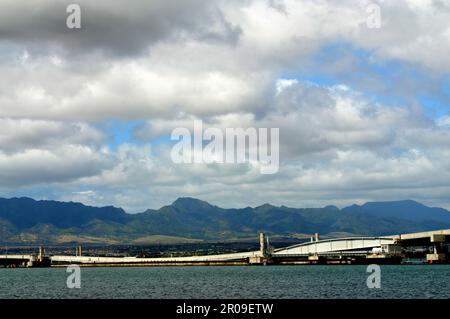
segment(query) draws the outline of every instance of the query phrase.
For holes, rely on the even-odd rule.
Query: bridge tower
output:
[[[39,249],[38,257],[38,261],[41,262],[44,260],[45,256],[45,250],[44,246],[40,246]]]
[[[269,263],[271,263],[271,258],[269,249],[268,244],[268,239],[265,233],[261,232],[259,235],[259,240],[260,246],[259,255],[249,257],[249,262],[250,264],[261,265],[265,265]]]
[[[260,252],[263,257],[267,257],[267,248],[266,244],[267,242],[265,233],[261,232],[259,237],[260,241]]]

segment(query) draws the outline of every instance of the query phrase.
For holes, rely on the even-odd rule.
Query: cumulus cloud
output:
[[[448,32],[449,7],[440,2],[428,2],[420,7],[413,1],[382,2],[383,29],[368,29],[366,23],[367,16],[365,3],[318,1],[285,1],[282,11],[265,1],[238,2],[208,1],[208,5],[193,0],[176,5],[165,1],[133,1],[125,5],[119,1],[80,2],[86,21],[79,33],[65,28],[65,2],[42,1],[33,5],[34,9],[30,11],[26,2],[10,1],[1,12],[0,43],[6,59],[0,65],[3,76],[0,116],[92,119],[153,117],[157,114],[172,114],[176,112],[188,112],[201,115],[226,111],[264,109],[269,89],[280,72],[295,72],[302,69],[309,58],[323,46],[338,41],[344,41],[372,52],[373,60],[394,59],[416,63],[440,72],[449,70],[450,66],[445,64],[449,41],[443,38]],[[341,66],[351,71],[354,65]],[[75,54],[67,55],[64,51],[72,52],[75,46]],[[110,50],[120,56],[109,55]],[[234,40],[215,41],[222,38]],[[427,21],[433,21],[429,29]]]
[[[72,181],[81,177],[95,175],[112,164],[108,149],[103,146],[106,138],[106,134],[85,123],[63,122],[23,119],[0,118],[0,188],[4,189],[34,185],[40,185],[51,183],[60,183]]]
[[[270,196],[270,201],[276,204],[288,204],[296,206],[318,206],[332,203],[343,204],[378,199],[416,198],[425,202],[447,205],[445,191],[449,188],[448,183],[450,168],[447,161],[450,130],[430,119],[427,115],[413,107],[391,107],[380,104],[344,86],[323,87],[296,81],[278,91],[274,103],[275,107],[264,117],[258,118],[251,114],[230,114],[205,118],[204,127],[215,127],[223,129],[227,127],[280,127],[281,164],[279,173],[272,176],[261,175],[256,167],[250,164],[238,165],[174,164],[169,157],[170,145],[139,147],[126,144],[119,149],[119,163],[112,169],[104,171],[102,175],[82,179],[85,188],[99,187],[103,189],[102,196],[109,194],[108,200],[117,204],[121,203],[121,195],[135,196],[132,211],[139,211],[139,203],[152,202],[153,207],[162,205],[181,195],[200,197],[227,206],[259,205]],[[151,121],[138,130],[141,140],[157,140],[160,136],[168,135],[174,127],[192,127],[194,118],[187,117],[170,120],[164,119]]]
[[[13,152],[31,148],[46,149],[50,149],[57,146],[64,145],[90,145],[97,146],[102,144],[106,137],[104,133],[85,123],[68,123],[53,121],[22,119],[0,118],[0,143],[2,152]]]
[[[318,206],[326,204],[345,204],[373,199],[415,198],[428,203],[450,206],[447,198],[450,167],[447,163],[450,127],[445,108],[441,106],[437,117],[431,116],[420,98],[428,96],[445,105],[449,100],[448,84],[450,41],[450,6],[444,1],[378,1],[381,11],[381,29],[366,27],[368,1],[221,1],[190,0],[179,3],[164,1],[79,1],[82,11],[82,30],[70,30],[65,27],[67,0],[32,2],[4,0],[0,16],[0,187],[6,194],[46,193],[45,197],[78,200],[92,204],[112,204],[136,211],[165,204],[180,196],[197,196],[228,207],[254,205],[267,201],[294,206]],[[175,126],[191,128],[194,119],[201,119],[206,127],[280,127],[280,170],[276,175],[262,176],[254,164],[232,165],[174,165],[169,158],[171,144],[166,140]],[[115,135],[101,129],[110,118],[124,122],[139,120],[140,125],[133,127],[131,140],[113,140]],[[405,98],[392,103],[386,96]]]
[[[108,157],[87,147],[79,146],[64,146],[54,150],[30,149],[20,152],[8,155],[0,152],[0,172],[1,188],[36,185],[48,183],[56,183],[69,182],[84,176],[95,175],[100,173],[104,168],[108,167]]]
[[[204,127],[217,127],[224,130],[228,127],[240,127],[244,128],[253,127],[275,127],[280,128],[280,141],[283,158],[295,158],[321,153],[328,157],[331,151],[362,148],[380,151],[385,150],[391,151],[399,149],[407,149],[414,146],[427,148],[441,147],[449,142],[449,132],[442,124],[438,124],[432,120],[425,114],[423,109],[409,106],[403,106],[395,107],[381,104],[359,92],[342,85],[330,86],[320,86],[309,82],[287,81],[282,79],[276,82],[277,92],[271,101],[271,106],[265,109],[265,115],[257,116],[253,113],[234,113],[230,110],[229,114],[203,117]],[[141,140],[146,141],[163,136],[168,136],[175,127],[185,127],[192,130],[193,121],[198,118],[191,116],[184,116],[172,119],[156,119],[147,121],[144,125],[136,129],[135,133]],[[438,123],[446,123],[442,118]]]

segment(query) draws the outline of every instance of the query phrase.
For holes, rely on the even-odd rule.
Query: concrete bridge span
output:
[[[135,257],[105,257],[83,256],[50,256],[53,265],[59,263],[63,264],[70,263],[89,264],[93,265],[110,264],[110,265],[117,264],[125,265],[163,263],[206,263],[235,262],[246,261],[250,258],[260,257],[261,256],[259,251],[254,251],[250,252],[238,253],[198,256],[176,257],[139,258]]]
[[[0,265],[7,267],[12,267],[21,265],[26,266],[32,258],[32,256],[30,255],[0,255]]]
[[[443,230],[438,230],[422,232],[403,234],[394,235],[390,236],[387,236],[387,238],[391,238],[397,241],[402,243],[411,245],[416,243],[423,244],[421,243],[439,242],[448,241],[450,238],[450,229],[445,229]]]
[[[395,240],[391,238],[377,237],[350,237],[348,238],[341,238],[322,240],[309,242],[274,250],[272,256],[289,255],[316,255],[333,253],[357,251],[361,252],[364,251],[370,252],[373,248],[383,247],[383,245],[391,245],[395,244]]]
[[[0,255],[0,266],[9,267],[18,267],[22,266],[29,267],[45,267],[51,265],[51,261],[49,257],[45,255],[42,247],[41,246],[39,254],[34,254],[36,255],[30,254]]]
[[[433,246],[433,251],[426,255],[426,259],[427,259],[429,263],[436,263],[449,261],[449,256],[448,243],[450,243],[450,229],[446,229],[442,230],[438,230],[405,234],[394,235],[389,237],[393,239],[403,247],[420,246]]]

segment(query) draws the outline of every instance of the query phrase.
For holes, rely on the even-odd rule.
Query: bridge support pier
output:
[[[311,264],[324,264],[326,259],[322,256],[320,256],[316,254],[308,256],[308,262]]]
[[[445,253],[437,253],[432,254],[427,254],[426,257],[428,263],[431,264],[440,263],[444,263],[447,261],[447,257]]]
[[[254,256],[256,257],[249,257],[249,259],[248,261],[250,265],[266,265],[272,263],[272,260],[270,258],[266,257]]]
[[[26,263],[26,267],[30,268],[35,267],[47,267],[51,266],[51,259],[47,256],[45,256],[45,249],[42,245],[39,248],[39,253],[36,255],[31,255],[29,260]]]
[[[427,261],[429,264],[440,263],[444,263],[448,261],[447,255],[443,250],[443,244],[445,241],[445,235],[435,234],[434,234],[430,236],[430,240],[433,245],[433,253],[431,254],[427,254],[426,257]]]
[[[260,246],[259,256],[249,257],[248,263],[252,265],[266,265],[270,263],[272,263],[272,261],[269,250],[267,237],[265,233],[261,232],[259,236]]]

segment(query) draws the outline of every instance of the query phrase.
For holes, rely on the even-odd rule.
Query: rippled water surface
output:
[[[450,298],[450,265],[427,265],[401,266],[387,265],[381,267],[381,289],[368,289],[366,283],[367,277],[366,266],[308,266],[194,267],[81,268],[81,289],[68,289],[66,283],[68,274],[65,268],[0,269],[0,298],[300,298],[304,299],[309,298]]]

